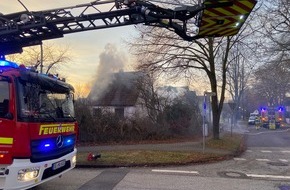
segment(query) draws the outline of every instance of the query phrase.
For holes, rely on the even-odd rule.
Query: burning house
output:
[[[107,87],[102,89],[102,93],[98,92],[98,82],[94,85],[88,97],[92,102],[92,110],[94,115],[97,115],[106,112],[114,113],[117,116],[121,118],[129,118],[135,116],[136,114],[140,116],[145,115],[145,111],[140,103],[139,93],[138,86],[138,81],[142,79],[145,76],[140,72],[119,72],[110,75],[110,81],[107,86]]]

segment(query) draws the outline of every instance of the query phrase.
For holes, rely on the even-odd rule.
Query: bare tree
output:
[[[251,84],[252,88],[251,96],[264,101],[260,104],[269,105],[278,105],[282,103],[289,90],[289,86],[290,50],[290,0],[266,0],[262,2],[260,11],[258,15],[259,22],[256,23],[261,24],[260,35],[262,40],[261,47],[257,49],[257,54],[259,54],[259,62],[263,64],[257,68],[254,74],[254,79]],[[253,101],[251,104],[255,104]]]
[[[244,106],[244,111],[247,116],[250,116],[250,112],[251,114],[254,110],[258,110],[263,106],[267,105],[267,99],[266,101],[265,97],[261,96],[261,92],[254,86],[250,86],[250,87],[246,89],[244,95],[243,100],[246,100],[243,102]]]
[[[273,106],[281,105],[286,97],[286,93],[289,93],[290,83],[290,73],[289,69],[284,66],[286,65],[280,64],[276,64],[275,62],[260,67],[255,73],[255,77],[256,83],[254,86],[255,89],[259,91],[258,97],[256,98],[262,97],[266,99],[268,101],[264,103]]]
[[[39,46],[36,46],[25,48],[23,53],[21,54],[15,54],[7,57],[10,57],[8,58],[19,63],[25,64],[27,66],[31,66],[35,68],[35,69],[39,71],[43,70],[43,72],[47,74],[51,72],[52,72],[56,73],[59,69],[60,70],[63,65],[68,63],[71,59],[71,55],[68,47],[60,46],[58,46],[54,44],[44,44],[43,47],[43,52]]]
[[[265,9],[267,14],[265,15],[267,20],[265,20],[265,31],[269,38],[279,46],[281,50],[285,51],[285,50],[289,51],[290,49],[290,41],[289,37],[290,33],[290,1],[288,0],[270,0],[272,1],[266,0],[265,3]]]
[[[243,28],[239,35],[227,37],[215,38],[208,38],[186,42],[171,32],[169,31],[156,28],[140,28],[141,34],[137,37],[135,42],[131,43],[132,50],[139,58],[139,69],[146,68],[156,73],[166,73],[167,76],[192,79],[201,76],[206,75],[208,80],[207,83],[199,84],[205,91],[204,86],[210,86],[210,90],[216,94],[216,96],[212,96],[213,124],[213,134],[215,139],[219,139],[219,123],[225,97],[227,78],[227,71],[231,62],[229,58],[230,53],[233,49],[234,45],[238,43],[242,45],[245,40],[251,33]]]
[[[253,52],[251,51],[247,51],[247,49],[244,49],[240,50],[238,44],[236,44],[235,48],[233,48],[237,50],[230,53],[230,58],[232,63],[229,66],[229,68],[227,72],[228,76],[227,83],[227,90],[229,93],[232,99],[234,104],[233,111],[234,118],[233,118],[235,123],[236,122],[240,113],[238,112],[240,112],[239,108],[245,109],[244,108],[245,92],[248,86],[249,80],[254,70],[254,68],[255,62],[250,59],[249,57],[254,57]]]
[[[141,34],[131,46],[139,58],[140,66],[139,64],[139,69],[145,68],[155,72],[165,72],[175,77],[185,77],[189,78],[199,76],[205,73],[209,80],[211,91],[216,93],[218,95],[212,97],[213,121],[213,130],[214,138],[219,139],[219,124],[220,116],[225,98],[226,85],[227,81],[227,71],[230,63],[229,58],[229,54],[233,49],[234,44],[239,42],[247,36],[243,35],[240,35],[232,37],[216,38],[208,38],[201,40],[195,40],[192,42],[186,42],[167,31],[154,28],[141,29]],[[204,85],[200,84],[201,88]]]
[[[263,8],[260,16],[263,26],[263,30],[261,31],[264,35],[264,37],[268,43],[265,44],[264,48],[270,61],[274,61],[278,64],[286,64],[290,68],[289,60],[290,62],[290,0],[265,0],[263,4]]]
[[[161,103],[161,97],[159,97],[156,91],[156,81],[154,75],[146,72],[144,70],[143,72],[145,76],[141,78],[137,82],[137,88],[139,92],[139,96],[142,101],[141,104],[143,105],[147,112],[147,114],[150,119],[154,124],[158,124],[160,115],[162,114],[163,108],[162,104]]]

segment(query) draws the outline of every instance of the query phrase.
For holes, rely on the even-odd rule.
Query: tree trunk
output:
[[[217,82],[215,65],[214,46],[214,40],[213,38],[209,38],[209,61],[209,67],[210,71],[207,74],[209,78],[211,86],[211,91],[215,93],[215,96],[211,96],[212,104],[213,127],[213,135],[214,139],[219,139],[219,113],[218,99],[217,88]]]
[[[217,89],[216,85],[212,85],[212,92],[215,92],[216,94],[216,95],[211,97],[212,99],[212,105],[213,127],[213,138],[215,139],[219,139],[220,133],[220,111],[218,102],[218,98]],[[214,82],[213,80],[211,84],[215,84],[217,83],[216,79]]]
[[[230,48],[230,43],[231,41],[229,37],[227,37],[227,44],[225,52],[223,56],[222,65],[222,83],[220,96],[220,100],[219,101],[218,94],[217,80],[216,73],[215,64],[216,64],[214,55],[213,46],[214,42],[213,38],[209,38],[209,51],[210,57],[209,61],[210,65],[210,71],[208,75],[210,81],[212,93],[213,92],[217,93],[216,94],[215,96],[212,96],[213,124],[213,138],[215,139],[219,139],[220,137],[220,117],[222,110],[225,97],[226,83],[226,76],[227,68],[228,56]]]

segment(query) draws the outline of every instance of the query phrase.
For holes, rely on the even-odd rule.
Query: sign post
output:
[[[206,97],[209,96],[209,97],[212,96],[216,96],[216,93],[215,92],[211,92],[205,91],[204,94],[203,109],[203,154],[205,150],[205,138],[208,134],[208,125],[206,125],[206,106],[207,108],[206,103]]]
[[[232,135],[233,127],[234,123],[234,119],[235,109],[236,103],[232,102],[230,102],[228,103],[231,109],[232,109],[231,122],[231,137]]]

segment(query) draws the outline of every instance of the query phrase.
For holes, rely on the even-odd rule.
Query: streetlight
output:
[[[206,119],[206,98],[207,96],[211,97],[212,96],[216,96],[216,94],[217,93],[213,92],[204,91],[204,95],[203,110],[203,154],[205,150],[205,140],[206,132],[208,133],[208,128],[207,131],[206,130],[205,117]]]

